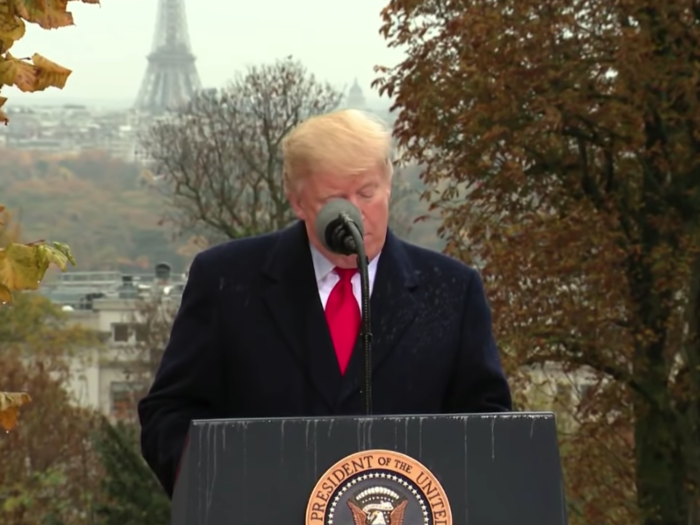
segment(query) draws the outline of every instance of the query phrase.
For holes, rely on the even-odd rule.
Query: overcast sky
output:
[[[394,65],[400,58],[399,52],[388,48],[378,32],[381,22],[379,15],[387,0],[185,0],[190,39],[197,61],[197,67],[204,87],[221,87],[237,71],[251,64],[267,62],[290,55],[301,60],[315,75],[340,87],[349,86],[356,76],[368,99],[372,97],[369,86],[374,76],[373,65]],[[102,6],[73,2],[69,4],[74,13],[75,26],[49,31],[30,26],[24,38],[13,47],[12,52],[16,57],[25,57],[37,52],[74,71],[63,91],[51,89],[41,94],[26,95],[13,88],[3,88],[2,95],[26,104],[30,95],[37,103],[40,99],[91,100],[132,100],[136,95],[146,67],[146,60],[154,35],[158,0],[102,0]]]

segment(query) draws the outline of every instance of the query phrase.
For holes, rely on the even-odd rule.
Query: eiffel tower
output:
[[[201,86],[199,76],[195,66],[195,57],[192,52],[189,40],[184,0],[159,0],[156,29],[151,52],[147,57],[148,65],[135,104],[135,109],[148,113],[159,113],[186,103]]]

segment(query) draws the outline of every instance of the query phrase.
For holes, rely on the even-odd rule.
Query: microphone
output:
[[[345,199],[333,199],[323,206],[317,216],[315,226],[317,237],[329,251],[343,255],[361,254],[363,246],[358,246],[358,240],[361,245],[364,232],[361,212],[349,201]]]
[[[364,231],[361,213],[351,202],[345,199],[333,199],[323,206],[317,216],[315,226],[317,236],[326,249],[334,253],[357,256],[357,268],[360,275],[361,287],[361,327],[360,338],[363,350],[363,386],[361,390],[366,415],[371,415],[373,411],[372,402],[372,349],[371,344],[372,338],[370,306],[369,265],[363,240]]]

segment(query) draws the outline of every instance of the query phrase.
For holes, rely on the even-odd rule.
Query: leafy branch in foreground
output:
[[[10,242],[0,250],[0,304],[5,305],[13,302],[13,292],[38,289],[39,285],[50,265],[55,264],[64,272],[70,262],[74,267],[76,263],[68,245],[55,242],[50,244],[40,241],[28,244],[23,244],[16,242]],[[0,392],[0,426],[7,431],[12,430],[17,425],[18,411],[19,407],[30,402],[31,398],[28,393],[20,392],[14,393]],[[4,231],[4,224],[2,216],[0,216],[0,231]],[[0,215],[4,211],[4,207],[0,205]]]
[[[55,29],[73,25],[73,15],[67,9],[68,1],[45,0],[37,2],[36,0],[14,0],[12,1],[0,1],[0,86],[15,86],[23,92],[33,92],[42,91],[50,87],[63,88],[72,71],[51,61],[39,54],[35,54],[30,58],[16,58],[9,51],[16,42],[25,36],[26,23],[38,24],[42,29]],[[0,95],[0,122],[7,124],[8,118],[1,108],[8,99]],[[99,0],[79,0],[87,4],[99,4]]]

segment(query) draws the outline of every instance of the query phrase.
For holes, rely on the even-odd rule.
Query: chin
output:
[[[341,268],[357,268],[357,256],[353,255],[343,256],[337,255],[329,260],[337,266]]]

